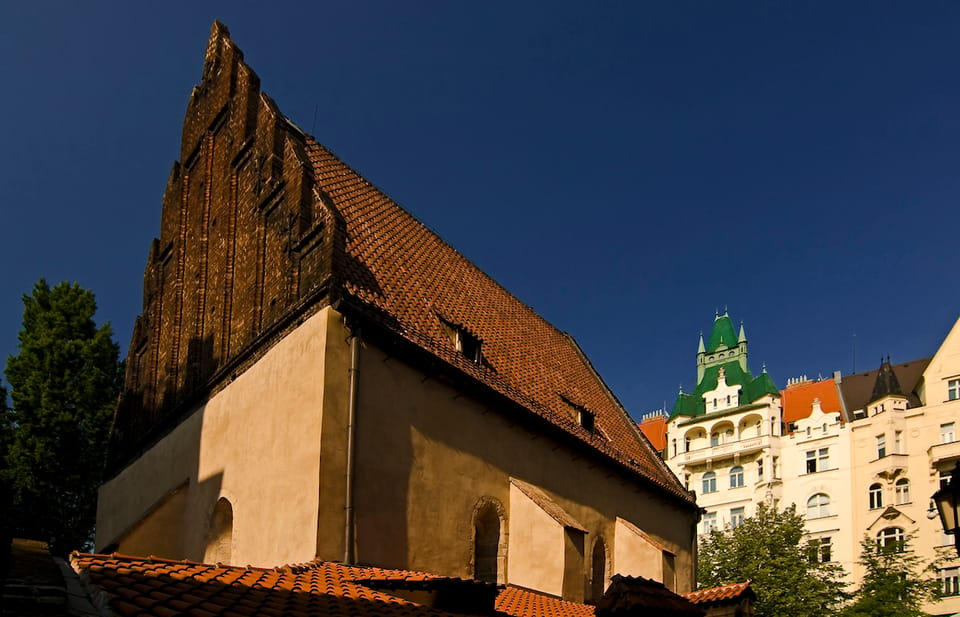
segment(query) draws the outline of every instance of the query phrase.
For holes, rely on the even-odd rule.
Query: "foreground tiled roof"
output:
[[[746,581],[712,588],[702,589],[683,594],[688,600],[695,604],[705,604],[733,600],[741,598],[745,594],[753,596],[753,592],[750,586],[750,581]]]
[[[788,423],[809,417],[814,399],[819,399],[823,413],[843,413],[836,383],[833,378],[819,381],[807,381],[791,385],[781,391],[781,401],[783,412],[783,422]]]
[[[597,449],[628,465],[651,481],[692,504],[692,499],[662,462],[571,337],[550,324],[315,140],[307,137],[307,148],[317,185],[345,223],[346,239],[335,261],[347,298],[386,328],[447,361],[470,376]],[[482,342],[482,363],[473,362],[456,350],[447,329],[452,325],[463,328]],[[595,415],[595,432],[583,428],[576,420],[579,407]]]
[[[493,585],[408,571],[344,565],[331,562],[318,562],[272,569],[205,564],[187,561],[112,555],[75,554],[71,558],[71,565],[85,580],[99,606],[107,605],[116,616],[170,617],[174,615],[243,617],[257,615],[295,617],[303,615],[405,616],[443,617],[454,614],[401,597],[403,590],[436,590],[446,585],[484,588],[496,592]],[[496,615],[503,617],[592,617],[593,608],[508,585],[498,593],[495,604]]]

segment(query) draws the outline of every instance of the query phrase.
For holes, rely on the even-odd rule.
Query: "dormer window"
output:
[[[461,352],[468,359],[477,364],[481,363],[481,343],[479,339],[461,328],[456,329],[456,344],[457,350]]]
[[[595,414],[589,410],[584,406],[574,402],[562,394],[560,394],[560,398],[573,409],[575,419],[580,426],[591,433],[595,431]]]

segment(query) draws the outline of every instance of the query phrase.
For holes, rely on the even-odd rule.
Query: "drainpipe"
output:
[[[355,561],[354,548],[354,522],[353,499],[354,465],[354,428],[357,408],[360,347],[361,342],[359,327],[351,330],[349,341],[350,343],[351,356],[349,372],[349,391],[346,444],[345,495],[345,517],[344,538],[345,544],[343,562],[350,565]]]

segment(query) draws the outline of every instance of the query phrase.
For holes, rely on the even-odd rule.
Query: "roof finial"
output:
[[[763,362],[762,365],[762,373],[766,373],[767,372],[767,368],[765,362]]]
[[[679,386],[679,394],[683,395],[682,383],[680,383]]]
[[[728,314],[728,307],[725,303],[724,316],[727,316]]]

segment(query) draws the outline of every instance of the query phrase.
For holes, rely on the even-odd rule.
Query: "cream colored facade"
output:
[[[582,601],[589,592],[595,546],[602,544],[604,581],[615,573],[653,577],[682,592],[693,588],[695,568],[691,543],[694,515],[668,498],[642,491],[620,472],[592,462],[577,449],[554,440],[473,399],[441,379],[433,379],[369,341],[360,351],[353,494],[356,561],[392,568],[406,568],[459,577],[476,575],[477,519],[488,509],[497,516],[496,580]],[[330,307],[317,312],[101,488],[96,547],[127,553],[269,566],[344,557],[346,428],[351,350],[343,316]],[[517,487],[532,485],[541,497],[532,499]]]
[[[695,418],[674,417],[667,424],[667,463],[688,488],[696,491],[699,505],[706,511],[698,528],[701,535],[713,529],[735,527],[741,518],[752,515],[758,503],[778,503],[782,497],[780,438],[780,411],[779,396],[768,395],[749,405],[727,407],[723,405],[717,410]],[[725,401],[729,388],[722,377],[716,392],[707,392],[712,401],[715,393]]]
[[[960,458],[960,324],[959,318],[924,371],[916,390],[921,405],[910,406],[907,396],[891,394],[870,402],[865,409],[847,409],[848,422],[838,413],[824,413],[816,399],[808,414],[795,422],[788,433],[781,435],[774,430],[756,436],[749,428],[755,424],[752,414],[779,425],[780,402],[773,396],[759,409],[719,409],[694,418],[675,417],[667,423],[667,463],[698,495],[698,503],[707,511],[699,530],[702,534],[712,526],[727,528],[735,523],[730,514],[734,508],[743,508],[748,517],[759,502],[768,500],[783,506],[795,503],[797,511],[806,515],[808,540],[817,544],[820,556],[843,566],[853,590],[864,574],[858,562],[863,537],[876,541],[913,534],[912,547],[925,563],[936,562],[943,590],[953,594],[923,608],[932,615],[960,614],[960,597],[957,593],[960,564],[953,547],[953,538],[943,533],[930,499]],[[758,460],[769,461],[769,468],[778,460],[773,478],[758,479],[755,466]],[[728,478],[735,465],[745,469],[745,487],[731,488]],[[716,486],[705,484],[704,473],[714,472]]]

